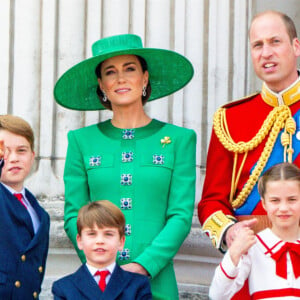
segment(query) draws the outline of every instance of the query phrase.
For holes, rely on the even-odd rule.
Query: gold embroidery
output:
[[[227,216],[221,211],[217,211],[209,217],[207,219],[203,225],[202,230],[207,233],[208,233],[210,239],[211,239],[212,243],[216,248],[220,248],[222,240],[222,237],[224,233],[227,228],[235,223],[233,217],[231,216]]]

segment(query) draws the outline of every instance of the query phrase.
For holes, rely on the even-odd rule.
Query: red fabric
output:
[[[100,276],[100,279],[98,283],[99,287],[102,291],[104,291],[106,287],[106,277],[111,273],[107,270],[102,270],[104,271],[98,271],[94,274]]]
[[[287,279],[287,252],[289,252],[291,259],[292,264],[295,277],[297,279],[300,275],[300,244],[290,243],[291,242],[286,242],[278,251],[271,255],[271,256],[276,262],[276,274],[281,277]]]
[[[203,224],[207,218],[220,209],[224,214],[234,216],[234,212],[229,202],[234,155],[233,153],[226,150],[217,137],[214,131],[212,133],[207,157],[206,172],[201,200],[198,205],[198,214],[200,223]],[[265,119],[273,108],[264,102],[259,94],[250,99],[237,104],[230,104],[226,111],[226,117],[229,130],[232,138],[235,142],[244,141],[246,142],[252,139],[260,129]],[[263,150],[267,138],[256,148],[249,152],[237,186],[237,195],[249,178],[251,168],[254,166]],[[293,115],[300,109],[300,101],[290,106]],[[260,214],[266,214],[260,204],[251,215]],[[243,155],[238,155],[237,170],[242,162]],[[300,157],[293,162],[300,167]]]
[[[252,300],[265,299],[272,298],[270,299],[274,298],[278,299],[280,297],[287,297],[291,296],[298,297],[300,298],[300,291],[299,289],[291,288],[287,288],[285,289],[275,290],[265,291],[261,291],[257,292],[252,295]]]
[[[249,289],[248,283],[248,279],[247,279],[244,284],[244,285],[241,290],[240,290],[230,299],[233,300],[251,300]]]
[[[23,200],[23,196],[22,193],[14,193],[14,195],[26,209],[27,209],[27,208]]]
[[[260,201],[255,208],[252,213],[252,215],[266,215],[266,212],[262,205],[261,201]]]
[[[200,223],[203,225],[207,218],[217,211],[221,210],[225,214],[235,216],[234,212],[229,202],[234,156],[232,152],[227,151],[220,142],[213,129],[212,133],[207,156],[206,172],[201,199],[198,205],[198,215]],[[243,141],[247,142],[253,138],[257,133],[268,115],[273,108],[262,100],[261,95],[259,94],[246,100],[236,103],[226,105],[226,118],[230,135],[235,142]],[[252,168],[258,160],[264,148],[268,135],[259,146],[253,150],[249,152],[238,182],[236,194],[239,194],[249,177]],[[250,299],[247,285],[232,299]],[[259,201],[251,215],[265,215],[266,213]],[[294,104],[290,106],[293,116],[300,108],[300,100]],[[239,154],[237,164],[238,171],[244,155]],[[293,162],[300,168],[300,156]]]

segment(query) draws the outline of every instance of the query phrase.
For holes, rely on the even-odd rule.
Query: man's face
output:
[[[296,37],[291,41],[284,23],[279,15],[272,13],[267,13],[256,18],[253,22],[251,26],[249,35],[252,60],[255,72],[260,79],[266,82],[268,87],[275,92],[280,92],[292,84],[297,78],[297,57],[300,56],[300,45],[299,41]]]

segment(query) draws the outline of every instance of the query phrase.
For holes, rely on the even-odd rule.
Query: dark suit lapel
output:
[[[28,212],[24,206],[20,203],[10,191],[1,184],[0,183],[1,194],[5,195],[4,199],[1,200],[9,202],[7,204],[9,208],[11,211],[11,215],[14,215],[17,220],[21,223],[23,223],[30,233],[30,234],[33,239],[34,235],[34,231],[32,221],[30,216]]]
[[[48,237],[49,219],[48,214],[43,210],[39,204],[34,196],[27,190],[25,190],[26,197],[35,211],[39,219],[40,223],[40,225],[38,230],[35,235],[33,230],[33,232],[34,236],[31,242],[28,246],[28,250],[29,249],[35,246],[42,239]],[[33,229],[33,224],[32,226],[32,231]],[[31,223],[32,225],[32,220]]]
[[[72,277],[72,281],[73,281],[75,287],[77,287],[80,291],[86,298],[91,300],[102,299],[102,292],[98,286],[96,282],[87,268],[85,264],[84,264],[76,271]]]
[[[116,299],[122,292],[128,284],[128,283],[131,279],[130,273],[126,273],[121,269],[119,265],[116,265],[108,284],[103,294],[104,298],[102,299]]]

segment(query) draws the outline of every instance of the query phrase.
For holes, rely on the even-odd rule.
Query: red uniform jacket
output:
[[[229,200],[233,167],[234,153],[225,149],[213,129],[208,152],[206,174],[201,201],[198,206],[198,212],[200,223],[203,225],[208,218],[218,211],[222,211],[226,216],[247,215],[262,215],[266,213],[262,207],[256,186],[248,197],[243,205],[237,210],[233,210]],[[246,99],[231,103],[226,105],[226,118],[230,135],[235,142],[243,141],[246,142],[252,139],[260,129],[267,116],[274,107],[268,104],[262,99],[261,94],[258,94]],[[237,187],[236,195],[239,193],[248,179],[251,171],[257,162],[264,148],[268,135],[255,149],[248,153]],[[300,155],[298,156],[300,149],[300,141],[296,138],[296,134],[300,129],[300,100],[289,106],[296,123],[296,133],[293,135],[292,142],[294,150],[293,159],[294,163],[300,166]],[[265,169],[277,163],[283,162],[283,147],[280,143],[280,133],[277,140]],[[243,155],[239,153],[238,158],[237,169],[239,169]]]

